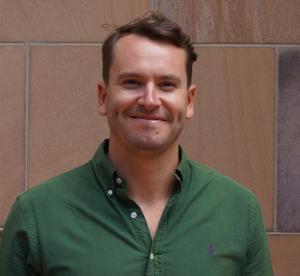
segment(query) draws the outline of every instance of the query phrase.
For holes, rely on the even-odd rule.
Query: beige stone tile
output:
[[[274,159],[273,155],[274,137],[274,104],[275,54],[273,49],[268,48],[197,47],[198,59],[194,72],[194,81],[198,87],[196,113],[193,119],[187,122],[186,128],[182,136],[182,143],[190,158],[206,164],[217,169],[247,186],[256,193],[264,212],[265,220],[268,229],[272,229],[273,205],[273,181]]]
[[[218,1],[196,0],[189,1],[173,0],[156,0],[156,5],[159,10],[180,24],[193,37],[193,41],[201,43],[300,43],[300,17],[299,13],[300,7],[300,1],[294,0],[255,0],[247,1],[233,0],[229,1],[225,0]]]
[[[1,0],[0,5],[1,16],[0,19],[0,41],[40,41],[85,42],[97,42],[102,41],[108,30],[102,26],[107,23],[114,25],[122,24],[139,15],[149,9],[149,1],[145,0],[112,0],[108,1],[104,0],[76,0],[68,1],[54,0],[50,1],[32,0]]]
[[[35,185],[62,172],[70,169],[90,159],[96,150],[99,144],[108,132],[104,118],[100,117],[97,110],[97,85],[101,78],[100,49],[96,47],[33,47],[31,54],[31,84],[29,114],[29,186]]]
[[[300,275],[300,264],[299,260],[300,252],[300,234],[289,235],[285,235],[269,235],[269,243],[271,254],[273,266],[274,276],[296,276]]]
[[[25,57],[23,47],[0,47],[0,81],[1,85],[0,102],[0,142],[1,146],[0,157],[0,177],[1,181],[0,196],[0,226],[4,224],[8,212],[17,195],[23,191],[24,185],[24,132],[24,114],[25,116],[24,105],[25,94],[24,91],[24,74],[25,68],[24,63]]]

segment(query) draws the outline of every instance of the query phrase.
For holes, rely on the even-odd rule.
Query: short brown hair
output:
[[[147,12],[142,16],[122,26],[118,27],[108,36],[104,42],[102,49],[103,75],[103,80],[107,86],[109,82],[109,72],[112,60],[113,49],[118,40],[126,35],[133,34],[139,35],[148,38],[152,40],[165,42],[184,49],[187,57],[186,62],[187,81],[188,87],[191,83],[193,62],[197,60],[197,55],[194,50],[189,36],[183,32],[177,24],[158,12],[153,11],[151,12]]]

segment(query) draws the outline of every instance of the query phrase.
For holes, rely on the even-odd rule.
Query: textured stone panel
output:
[[[196,111],[194,118],[188,122],[182,137],[182,143],[190,158],[206,164],[217,169],[247,186],[256,193],[264,212],[267,228],[272,230],[273,212],[273,181],[274,109],[275,51],[271,48],[207,47],[197,47],[198,61],[194,69],[194,81],[197,85],[198,89]]]
[[[62,172],[77,166],[91,158],[102,140],[108,133],[104,117],[98,116],[97,105],[97,85],[101,78],[100,49],[96,47],[33,47],[31,55],[31,83],[29,121],[29,185],[35,185]]]
[[[300,264],[299,260],[300,252],[300,235],[269,235],[269,244],[271,253],[274,275],[275,276],[300,276]]]
[[[0,47],[0,81],[1,85],[0,102],[0,142],[1,146],[0,157],[0,178],[1,182],[0,189],[0,226],[4,224],[8,212],[17,195],[23,191],[24,185],[24,154],[25,150],[24,139],[25,135],[24,118],[25,113],[24,108],[25,91],[24,86],[24,76],[25,68],[24,64],[25,56],[23,47]]]
[[[0,7],[1,14],[0,19],[0,41],[36,41],[87,42],[100,42],[110,29],[102,26],[108,23],[114,25],[122,24],[139,15],[149,8],[149,1],[145,0],[112,0],[108,1],[104,0],[53,0],[49,1],[33,0],[0,0]]]
[[[300,231],[300,47],[284,48],[279,51],[279,70],[278,77],[279,85],[278,139],[278,198],[277,202],[278,224],[278,228],[282,231],[289,231],[293,232]]]
[[[300,43],[300,31],[299,27],[300,21],[300,1],[296,0],[251,0],[246,1],[236,0],[223,0],[219,1],[201,0],[182,1],[180,0],[156,0],[156,8],[180,24],[192,37],[194,42],[205,43]]]

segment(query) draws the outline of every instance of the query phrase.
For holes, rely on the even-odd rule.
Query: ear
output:
[[[105,84],[103,83],[105,82],[100,82],[98,86],[98,111],[100,115],[105,116],[107,113],[106,107],[107,89]]]
[[[196,94],[196,86],[192,84],[192,85],[189,86],[187,93],[187,106],[186,115],[186,119],[191,119],[193,117],[194,113],[194,109]]]

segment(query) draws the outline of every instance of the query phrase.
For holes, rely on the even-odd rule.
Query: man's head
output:
[[[167,43],[185,50],[186,56],[186,63],[187,85],[191,84],[193,62],[198,58],[191,43],[189,36],[184,33],[178,25],[161,14],[154,12],[149,12],[127,24],[116,28],[114,31],[105,41],[102,48],[103,70],[103,80],[108,87],[110,74],[110,70],[113,58],[113,51],[115,46],[119,39],[127,35],[133,34],[147,38],[151,40]]]
[[[118,29],[117,33],[110,36],[103,46],[104,72],[104,82],[99,83],[98,100],[99,114],[106,116],[110,129],[110,145],[117,145],[121,148],[129,148],[149,153],[160,153],[172,148],[177,150],[179,134],[183,128],[185,119],[193,118],[196,86],[190,83],[190,75],[186,73],[191,71],[192,63],[196,56],[190,43],[178,26],[162,16],[153,13],[145,15],[144,19],[139,19]],[[187,72],[187,63],[189,67]]]

